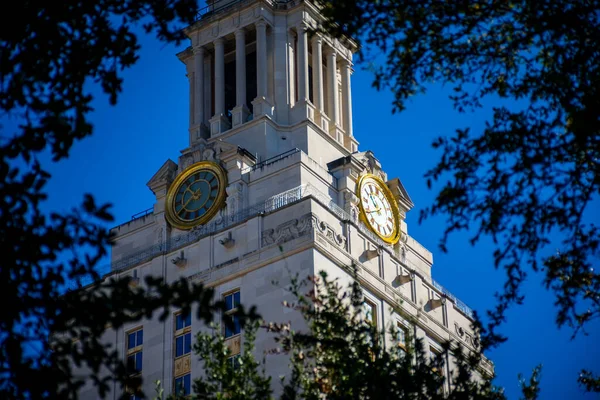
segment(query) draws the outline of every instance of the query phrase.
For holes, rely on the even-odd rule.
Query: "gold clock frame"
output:
[[[392,193],[385,182],[379,177],[373,174],[368,173],[360,176],[357,185],[356,193],[359,200],[359,208],[360,212],[359,215],[362,222],[374,233],[382,240],[387,243],[392,245],[397,243],[400,238],[400,214],[398,206]],[[371,179],[376,182],[384,194],[390,205],[394,220],[393,233],[388,236],[383,236],[376,230],[368,219],[362,203],[361,189],[366,179]]]
[[[171,185],[168,191],[166,201],[166,220],[174,227],[183,230],[188,230],[198,225],[204,224],[214,217],[218,211],[223,205],[226,197],[227,175],[223,168],[216,163],[211,161],[201,161],[188,167],[180,174],[176,178]],[[175,212],[174,207],[174,202],[176,194],[183,182],[192,175],[203,170],[209,170],[216,176],[219,181],[219,191],[212,206],[207,211],[205,214],[192,221],[182,221]]]

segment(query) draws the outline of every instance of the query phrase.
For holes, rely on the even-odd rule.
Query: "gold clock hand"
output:
[[[192,193],[192,196],[185,202],[183,206],[177,213],[178,214],[180,214],[187,206],[192,200],[197,200],[200,196],[201,194],[200,189],[199,189]]]

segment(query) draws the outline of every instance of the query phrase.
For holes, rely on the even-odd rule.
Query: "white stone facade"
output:
[[[218,297],[239,289],[242,304],[255,305],[266,321],[291,322],[296,330],[304,326],[299,314],[281,305],[291,296],[284,290],[293,274],[308,276],[324,270],[331,276],[350,282],[350,270],[354,265],[367,298],[376,305],[378,326],[382,329],[399,323],[427,342],[432,351],[443,341],[454,340],[474,350],[477,341],[470,329],[470,310],[431,279],[432,254],[409,235],[403,220],[401,242],[392,246],[383,243],[359,221],[355,190],[358,177],[366,171],[382,177],[395,196],[403,219],[413,204],[399,179],[389,179],[372,152],[358,152],[358,142],[353,138],[351,104],[352,42],[307,35],[307,28],[318,25],[318,10],[308,1],[245,0],[214,2],[212,10],[186,30],[192,45],[178,55],[187,68],[190,85],[190,146],[175,162],[168,159],[147,184],[156,196],[153,213],[116,227],[110,276],[134,275],[142,286],[146,275],[155,275],[171,282],[182,277],[215,288]],[[203,159],[218,162],[228,174],[227,201],[210,223],[186,232],[171,228],[165,219],[165,198],[171,182],[184,168]],[[144,328],[142,373],[145,393],[152,394],[155,380],[162,381],[167,395],[173,391],[175,375],[189,369],[192,379],[201,374],[201,364],[192,354],[184,366],[175,356],[175,314],[161,323],[157,318],[106,332],[106,339],[127,357],[127,333],[138,328]],[[268,372],[277,377],[288,370],[285,356],[269,355],[267,359]],[[225,106],[227,78],[235,80],[235,105],[228,111]],[[271,336],[260,334],[256,349],[261,354],[275,346]],[[256,79],[247,75],[249,53],[256,53]],[[205,328],[197,321],[191,321],[192,335]],[[234,75],[225,73],[227,63],[235,59]],[[83,398],[96,398],[90,387],[82,392]],[[118,398],[123,389],[115,387],[110,398]],[[247,98],[256,85],[256,95],[249,105]],[[492,364],[485,364],[483,370],[492,372]]]

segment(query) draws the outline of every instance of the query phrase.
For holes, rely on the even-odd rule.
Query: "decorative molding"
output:
[[[345,201],[344,207],[345,211],[351,216],[353,222],[356,222],[358,219],[359,211],[358,209],[359,199],[357,195],[349,190],[344,193],[344,203]]]
[[[153,176],[148,182],[147,185],[152,191],[156,196],[161,187],[163,189],[171,183],[175,177],[178,167],[173,160],[168,159],[161,167]]]
[[[189,373],[191,370],[191,355],[187,355],[182,357],[175,360],[175,362],[174,373],[175,377]]]
[[[321,234],[322,234],[328,239],[336,244],[336,245],[345,249],[346,247],[346,238],[342,234],[338,234],[331,226],[324,221],[320,221],[317,225]]]
[[[362,256],[366,259],[364,260],[370,260],[377,257],[381,255],[381,249],[382,248],[378,247],[374,249],[367,249],[363,252]]]
[[[184,251],[182,249],[178,257],[171,259],[171,262],[178,267],[183,269],[184,268],[187,266],[187,260],[184,255]]]
[[[237,336],[232,337],[225,340],[225,345],[227,346],[231,353],[231,355],[236,355],[240,353],[241,351],[241,335],[237,335]]]
[[[316,216],[311,213],[308,213],[299,218],[281,224],[274,229],[269,229],[262,232],[262,247],[268,246],[274,244],[281,244],[308,234],[314,231],[314,228],[318,222]]]
[[[232,232],[230,231],[229,231],[227,236],[219,240],[219,243],[225,247],[225,248],[230,249],[235,245],[235,241],[232,236]]]
[[[396,276],[394,280],[392,282],[392,286],[395,288],[410,282],[414,280],[414,273],[409,273],[405,275],[400,274]]]
[[[458,335],[461,339],[465,340],[465,333],[464,329],[455,322],[454,327],[455,325],[455,330]]]
[[[245,184],[241,182],[236,183],[232,184],[226,188],[227,196],[226,205],[227,203],[227,214],[229,219],[232,220],[239,211],[243,209],[243,205],[245,188]]]
[[[232,151],[237,151],[237,146],[224,142],[218,142],[208,143],[205,139],[200,138],[191,146],[183,152],[179,159],[179,170],[182,171],[194,164],[201,161],[206,161],[217,162],[221,161],[221,153]]]
[[[319,221],[318,217],[312,213],[308,213],[299,218],[281,224],[274,229],[269,229],[262,232],[262,247],[274,244],[280,244],[314,232],[316,227],[316,232],[318,236],[331,242],[337,246],[346,249],[346,238],[332,227],[324,221]]]

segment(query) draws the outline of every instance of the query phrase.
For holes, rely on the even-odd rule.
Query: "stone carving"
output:
[[[464,329],[461,327],[456,323],[455,324],[455,330],[457,334],[458,334],[460,338],[464,339],[465,335]]]
[[[478,348],[479,344],[479,343],[478,339],[465,331],[465,329],[460,326],[456,323],[454,324],[455,328],[455,331],[460,338],[462,340],[467,344],[475,348]]]
[[[202,156],[203,160],[210,161],[215,161],[215,151],[211,148],[207,148],[202,152]]]
[[[160,226],[155,229],[156,237],[155,243],[161,245],[165,240],[163,233],[164,235],[164,227],[162,226]]]
[[[209,143],[201,138],[194,143],[192,147],[179,157],[179,170],[181,171],[193,164],[202,161],[220,162],[220,158],[219,155],[224,151],[235,149],[238,147],[227,143]]]
[[[243,209],[244,193],[245,186],[242,182],[238,182],[231,185],[226,188],[227,196],[226,205],[227,203],[227,212],[229,220],[233,220],[236,214]]]
[[[181,170],[184,170],[189,167],[194,163],[194,159],[193,155],[189,154],[182,158],[182,166]]]
[[[297,219],[292,220],[282,224],[273,229],[269,229],[262,232],[262,238],[261,242],[263,247],[271,245],[276,243],[279,244],[283,243],[311,233],[316,225],[317,221],[316,217],[311,212]]]
[[[400,241],[396,244],[395,248],[397,256],[402,262],[406,262],[407,248],[403,239],[403,236],[407,236],[405,234],[401,232],[400,237]]]
[[[319,237],[325,238],[336,245],[345,249],[346,245],[346,239],[342,234],[338,234],[330,225],[323,221],[319,221],[317,217],[310,212],[301,217],[282,224],[273,229],[266,230],[262,232],[262,246],[268,246],[277,243],[283,243],[311,233],[316,227]]]
[[[345,237],[340,234],[337,234],[334,229],[325,222],[321,221],[318,225],[320,231],[330,240],[337,244],[337,245],[345,248],[345,245],[346,241]]]
[[[186,356],[179,358],[175,360],[175,375],[177,376],[185,374],[190,372],[191,370],[191,357],[190,355],[186,355]]]
[[[358,218],[358,210],[359,198],[353,193],[347,190],[344,194],[344,210],[350,214],[353,222],[356,222]]]

